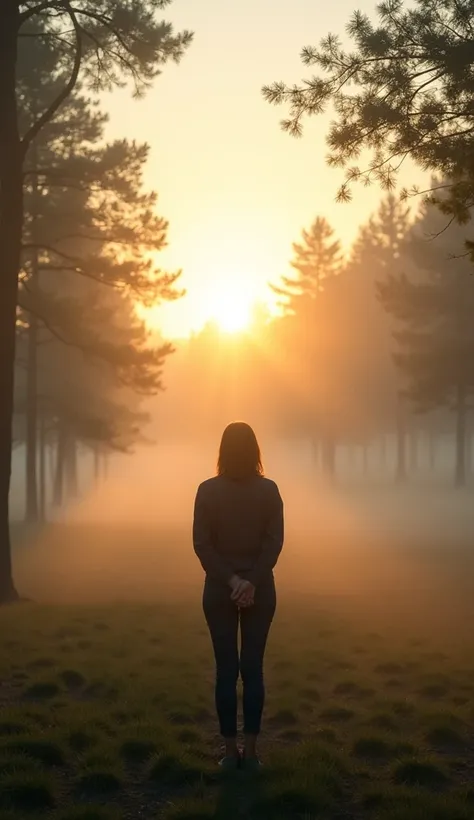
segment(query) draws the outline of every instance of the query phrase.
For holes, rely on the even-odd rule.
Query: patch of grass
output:
[[[392,709],[395,715],[406,717],[411,716],[415,712],[415,708],[413,704],[406,700],[400,700],[392,703]]]
[[[67,669],[60,673],[60,677],[63,682],[68,689],[73,690],[78,689],[84,686],[86,682],[84,676],[80,673],[74,670]]]
[[[119,820],[123,817],[122,812],[118,809],[114,809],[109,807],[97,806],[98,807],[89,806],[85,807],[74,807],[63,811],[58,815],[58,820]]]
[[[0,757],[0,777],[17,773],[32,773],[40,771],[40,767],[37,761],[25,755],[15,754],[9,753],[7,757]]]
[[[191,725],[194,721],[192,717],[189,713],[182,711],[176,710],[168,713],[168,718],[173,724],[183,726]]]
[[[321,700],[321,696],[318,690],[312,687],[308,687],[300,690],[299,694],[301,698],[304,698],[310,701],[314,702],[318,702]]]
[[[361,686],[357,683],[353,681],[344,681],[335,685],[333,692],[336,696],[340,696],[357,699],[361,699],[369,697],[373,694],[373,690],[370,688]]]
[[[396,721],[390,714],[383,714],[379,714],[371,715],[366,721],[366,725],[376,728],[388,731],[393,731],[397,729],[398,725]]]
[[[312,817],[326,816],[333,804],[330,794],[321,788],[307,788],[307,784],[294,782],[287,778],[287,782],[281,782],[268,793],[260,793],[255,802],[255,816],[261,820],[283,820],[283,818]]]
[[[186,756],[179,757],[171,753],[163,752],[153,758],[150,762],[148,773],[148,779],[153,783],[160,786],[179,787],[196,783],[208,775],[206,771],[201,767],[185,757]]]
[[[90,640],[86,639],[82,639],[77,642],[76,647],[82,650],[86,650],[92,647],[94,643]]]
[[[425,762],[414,760],[400,763],[395,769],[393,775],[393,782],[398,785],[415,786],[430,789],[438,789],[446,786],[448,782],[448,778],[444,771],[438,766],[430,762]]]
[[[177,735],[178,741],[185,744],[190,744],[199,742],[202,739],[199,733],[192,729],[182,729]]]
[[[62,749],[58,744],[46,739],[40,739],[26,738],[21,740],[9,741],[4,748],[10,753],[24,755],[34,759],[45,766],[57,767],[65,765],[65,757]]]
[[[122,784],[120,779],[113,771],[101,770],[96,770],[87,772],[80,777],[77,783],[77,789],[80,794],[90,797],[113,795],[121,790]]]
[[[321,711],[320,716],[321,719],[328,722],[334,722],[341,723],[350,721],[354,716],[353,710],[344,707],[335,706],[329,707]]]
[[[33,700],[47,700],[55,697],[61,692],[57,683],[45,681],[43,682],[38,682],[33,684],[26,689],[24,693],[25,698]]]
[[[26,813],[41,812],[54,809],[56,805],[56,799],[53,787],[48,780],[36,774],[28,774],[16,773],[2,777],[0,784],[0,805],[3,809]]]
[[[164,820],[216,820],[220,816],[217,812],[215,799],[211,796],[205,797],[194,797],[178,799],[171,804],[165,807],[160,817]],[[232,815],[227,815],[230,819]]]
[[[280,739],[293,743],[295,742],[299,742],[303,737],[301,732],[297,730],[293,729],[285,729],[279,733]]]
[[[119,750],[120,757],[128,763],[143,763],[150,759],[158,751],[155,743],[149,740],[129,739],[122,743]]]
[[[93,747],[97,742],[97,738],[90,734],[81,730],[70,732],[67,738],[68,744],[73,751],[81,753]]]
[[[337,740],[337,734],[333,729],[329,728],[323,728],[319,729],[316,729],[314,733],[314,737],[316,740],[320,740],[324,742],[335,743]]]
[[[466,746],[466,741],[462,734],[456,729],[449,725],[438,725],[429,730],[426,734],[425,737],[428,743],[435,748],[439,749],[456,750],[460,750]]]
[[[354,756],[375,761],[385,761],[391,759],[394,755],[394,749],[387,741],[382,738],[374,737],[362,737],[357,739],[353,745],[352,752]]]
[[[394,662],[385,662],[387,663],[378,664],[374,670],[376,674],[385,675],[391,676],[400,674],[404,672],[404,668],[401,664]]]
[[[440,683],[431,683],[423,686],[418,690],[418,694],[423,698],[432,699],[434,700],[444,698],[449,692],[449,688],[446,684]]]
[[[0,736],[9,736],[16,735],[24,733],[26,726],[25,724],[17,723],[15,722],[5,721],[0,723]]]
[[[37,670],[54,668],[57,663],[53,658],[38,658],[31,661],[27,666],[28,669],[33,670]]]
[[[275,727],[289,727],[297,725],[298,719],[294,712],[290,709],[281,709],[270,717],[269,722]]]

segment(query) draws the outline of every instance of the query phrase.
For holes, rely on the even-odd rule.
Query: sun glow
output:
[[[251,323],[255,300],[245,289],[239,287],[238,285],[233,284],[219,288],[215,288],[209,293],[208,312],[209,319],[215,321],[219,326],[221,330],[227,333],[237,333],[245,330]]]

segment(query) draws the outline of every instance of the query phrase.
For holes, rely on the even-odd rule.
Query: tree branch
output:
[[[32,17],[53,6],[52,5],[51,0],[44,0],[44,2],[40,3],[36,6],[30,9],[26,10],[20,14],[20,27],[28,20]]]
[[[74,63],[70,79],[56,98],[45,111],[28,130],[21,141],[23,152],[23,156],[25,156],[32,142],[41,130],[54,116],[57,111],[73,90],[77,82],[82,60],[82,38],[81,29],[74,14],[69,3],[65,0],[64,4],[67,9],[75,30],[76,36],[76,49]],[[43,8],[49,7],[50,3],[44,3]],[[41,10],[41,5],[36,8]]]

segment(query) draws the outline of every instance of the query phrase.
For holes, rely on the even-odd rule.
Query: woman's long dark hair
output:
[[[252,428],[244,422],[233,422],[226,427],[223,433],[219,450],[217,472],[218,476],[226,476],[233,479],[243,479],[263,475],[263,468],[260,450],[256,436]]]

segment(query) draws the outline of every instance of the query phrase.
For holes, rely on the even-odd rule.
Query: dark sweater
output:
[[[258,476],[245,480],[234,480],[221,475],[207,480],[198,487],[194,506],[193,539],[194,549],[207,575],[226,584],[235,573],[256,585],[266,577],[270,576],[282,549],[284,537],[283,503],[276,483],[267,478]]]

